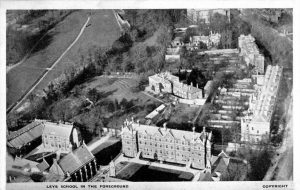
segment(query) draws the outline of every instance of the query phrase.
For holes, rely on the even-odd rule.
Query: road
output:
[[[264,180],[268,181],[271,180],[280,180],[284,181],[293,179],[293,114],[293,103],[292,96],[288,103],[289,105],[287,112],[287,120],[288,122],[284,130],[284,135],[281,146],[277,149],[272,159],[272,165],[269,169],[264,178]]]
[[[31,93],[40,83],[47,75],[60,61],[65,55],[74,45],[79,39],[80,37],[83,33],[86,27],[89,22],[90,18],[90,15],[87,20],[81,29],[75,40],[71,43],[68,47],[61,55],[52,65],[50,68],[48,68],[41,78],[37,81],[33,87],[23,96],[21,100],[19,100],[17,104],[10,108],[7,109],[10,110],[8,113],[14,110],[22,104],[23,102]]]
[[[110,136],[111,135],[107,135],[98,140],[92,143],[87,145],[88,150],[92,152],[94,150],[102,144],[109,140]]]

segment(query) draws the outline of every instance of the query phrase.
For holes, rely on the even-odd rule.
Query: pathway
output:
[[[51,67],[46,70],[46,71],[42,76],[34,85],[14,106],[7,109],[8,112],[12,111],[22,104],[23,102],[31,93],[43,80],[47,75],[60,61],[64,56],[74,45],[79,39],[80,37],[83,33],[90,19],[90,15],[87,20],[81,29],[77,37],[76,38],[68,47],[61,55],[52,65]]]
[[[54,30],[52,29],[51,29],[47,31],[35,44],[31,49],[25,56],[22,60],[15,64],[10,66],[8,66],[10,65],[6,66],[6,73],[7,73],[12,69],[19,65],[20,65],[30,56],[32,52],[43,38],[50,32]]]

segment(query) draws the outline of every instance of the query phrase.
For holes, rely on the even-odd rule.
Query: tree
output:
[[[92,88],[94,89],[90,89],[87,94],[87,96],[92,102],[96,103],[100,98],[100,96],[97,90],[98,89]]]

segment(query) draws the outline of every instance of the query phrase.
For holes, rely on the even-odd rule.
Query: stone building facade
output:
[[[45,151],[49,151],[54,152],[60,150],[61,153],[68,153],[79,146],[78,137],[78,133],[76,129],[71,123],[55,123],[46,121],[42,121],[43,126],[44,124],[44,129],[42,135],[42,144]]]
[[[96,159],[92,153],[88,150],[87,146],[83,143],[83,144],[73,151],[68,154],[58,161],[54,160],[53,164],[49,170],[49,174],[54,174],[59,176],[63,176],[64,181],[80,182],[84,182],[89,180],[97,174],[98,168],[97,164]]]
[[[219,45],[221,37],[221,34],[217,33],[211,31],[209,35],[207,36],[202,35],[198,36],[191,36],[190,38],[190,42],[188,47],[187,48],[188,50],[192,50],[191,49],[199,46],[201,41],[204,45],[205,43],[208,49],[212,47],[217,47]]]
[[[265,139],[269,139],[270,130],[276,111],[276,106],[278,99],[278,94],[282,79],[282,74],[283,68],[279,66],[274,66],[268,65],[264,79],[264,83],[260,90],[259,94],[255,97],[251,99],[248,112],[249,114],[245,117],[241,119],[241,140],[244,141],[258,142]]]
[[[179,77],[173,75],[169,72],[166,72],[157,74],[154,75],[149,77],[149,86],[145,90],[150,91],[157,94],[162,93],[171,93],[181,98],[188,99],[199,99],[203,98],[202,92],[203,91],[197,87],[199,86],[194,87],[193,85],[188,85],[183,83],[179,81]]]
[[[166,124],[163,128],[155,127],[157,126],[142,125],[137,122],[133,121],[126,120],[122,128],[122,151],[125,156],[130,157],[134,157],[139,156],[150,159],[181,164],[189,165],[194,168],[199,169],[204,169],[208,163],[210,159],[211,155],[211,145],[210,141],[211,139],[212,133],[207,133],[204,129],[200,134],[194,131],[186,131],[171,129],[166,128]]]

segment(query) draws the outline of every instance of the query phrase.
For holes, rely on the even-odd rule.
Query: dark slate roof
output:
[[[208,171],[204,171],[204,172],[200,174],[200,177],[198,181],[213,181],[211,173]]]
[[[55,175],[60,176],[64,176],[64,172],[63,171],[57,162],[55,158],[53,162],[53,163],[49,170],[49,173]]]
[[[43,157],[43,161],[37,165],[37,167],[40,171],[44,171],[48,169],[50,166],[44,158]]]
[[[70,175],[71,174],[79,169],[83,166],[90,162],[90,161],[94,159],[94,155],[90,152],[85,144],[83,144],[75,150],[64,157],[59,161],[59,164],[61,168],[66,175],[67,171]]]
[[[69,123],[55,123],[44,120],[37,120],[36,118],[36,120],[17,131],[12,132],[7,136],[8,146],[13,147],[18,149],[32,141],[42,136],[43,133],[48,134],[55,134],[56,136],[60,136],[65,138],[69,138],[73,129],[73,124]]]
[[[16,148],[18,148],[18,149],[25,145],[41,136],[44,128],[44,125],[42,125],[42,121],[37,120],[27,125],[21,129],[17,131],[11,133],[7,138],[8,142],[8,146]]]
[[[224,159],[230,159],[228,158],[218,157],[216,161],[215,160],[215,164],[214,162],[212,166],[212,171],[214,172],[218,172],[222,173],[226,171],[228,166],[227,160]]]

